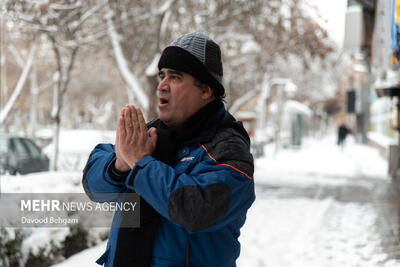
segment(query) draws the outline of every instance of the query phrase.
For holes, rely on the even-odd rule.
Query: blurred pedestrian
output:
[[[344,149],[345,141],[348,134],[351,133],[350,129],[347,127],[345,123],[341,123],[338,128],[338,136],[337,143],[338,145],[341,149],[342,150]]]

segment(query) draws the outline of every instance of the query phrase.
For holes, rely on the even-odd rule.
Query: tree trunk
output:
[[[157,91],[158,81],[157,76],[147,76],[147,78],[149,86],[149,102],[148,117],[147,115],[148,121],[154,120],[152,119],[158,118],[157,106],[158,102]]]
[[[52,117],[53,121],[53,127],[54,131],[53,136],[53,155],[50,168],[53,172],[58,170],[59,144],[59,138],[61,122],[61,112],[63,105],[63,99],[69,84],[72,69],[74,64],[75,58],[78,48],[77,46],[71,49],[71,52],[68,56],[68,60],[63,60],[58,45],[53,35],[49,35],[50,40],[52,41],[54,54],[57,64],[57,80],[56,84],[54,88],[53,103]],[[63,68],[63,62],[68,62],[67,68]]]
[[[51,162],[50,170],[55,171],[59,170],[58,169],[58,165],[59,149],[59,144],[60,124],[60,117],[59,112],[54,119],[53,117],[54,122],[53,123],[53,146],[53,156]]]
[[[59,138],[60,124],[59,126],[60,120],[60,109],[59,98],[61,83],[61,69],[59,64],[57,73],[55,75],[57,80],[54,87],[53,94],[53,105],[51,115],[53,122],[53,138],[52,142],[53,146],[53,155],[51,158],[50,170],[55,171],[57,170],[58,156],[58,148]],[[57,50],[56,54],[57,62],[60,62],[59,54]]]
[[[39,90],[37,82],[37,74],[35,69],[34,67],[30,75],[30,81],[31,91],[32,103],[30,116],[29,135],[33,138],[35,138],[37,126],[37,116],[38,112]]]
[[[4,48],[5,42],[5,34],[3,18],[4,14],[2,11],[3,7],[1,5],[0,7],[0,58],[0,80],[1,80],[0,84],[1,88],[0,87],[0,92],[1,98],[0,96],[0,108],[3,108],[3,101],[1,101],[2,100],[7,98],[8,96],[8,88],[6,80],[6,60]],[[3,2],[2,5],[5,5],[5,2]]]

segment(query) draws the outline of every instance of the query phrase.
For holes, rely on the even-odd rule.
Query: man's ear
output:
[[[207,100],[211,99],[213,95],[213,91],[210,87],[210,86],[205,85],[201,88],[202,92],[202,98],[203,100]]]

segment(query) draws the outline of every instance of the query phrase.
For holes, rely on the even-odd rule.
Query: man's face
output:
[[[209,102],[210,95],[207,91],[199,87],[194,84],[195,80],[194,77],[186,73],[166,68],[162,68],[159,73],[159,76],[161,80],[158,86],[158,104],[160,120],[164,122],[169,127],[175,128],[180,126],[195,113]]]

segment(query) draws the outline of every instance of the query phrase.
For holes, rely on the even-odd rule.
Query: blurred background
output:
[[[127,102],[141,107],[148,121],[157,117],[157,65],[162,49],[179,35],[194,31],[203,31],[221,45],[224,67],[224,83],[227,95],[225,105],[234,116],[243,122],[251,137],[255,165],[256,201],[250,211],[240,239],[243,248],[237,266],[400,266],[399,138],[400,122],[400,78],[399,74],[400,42],[400,0],[220,0],[182,0],[148,1],[100,0],[94,1],[60,0],[13,1],[3,0],[0,4],[0,191],[9,193],[46,192],[50,193],[83,192],[80,180],[83,168],[92,149],[99,143],[114,143],[116,125],[120,110]],[[97,266],[94,262],[103,252],[108,233],[106,229],[85,229],[80,227],[16,229],[2,227],[0,231],[0,266]]]

